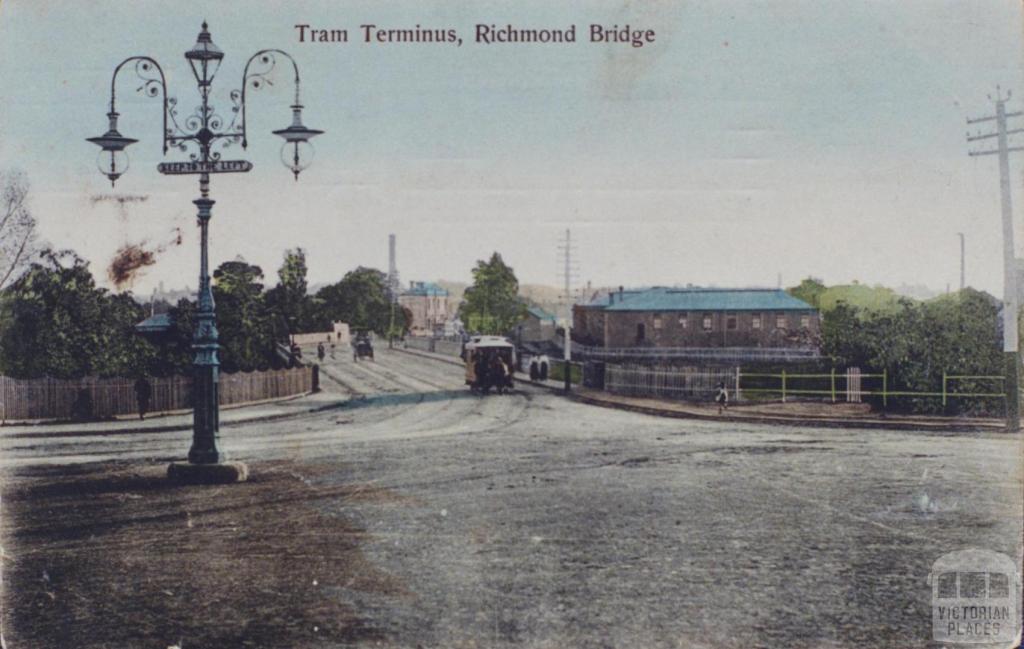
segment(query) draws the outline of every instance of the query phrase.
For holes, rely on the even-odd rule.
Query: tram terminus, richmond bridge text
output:
[[[501,26],[480,23],[474,26],[474,42],[480,44],[557,44],[578,42],[576,25],[560,28],[520,28],[509,24]],[[419,43],[427,44],[436,43],[460,46],[464,43],[458,29],[450,27],[424,28],[419,25],[409,28],[383,28],[375,24],[361,24],[356,31],[359,42],[367,44]],[[590,24],[587,28],[585,42],[603,44],[622,44],[637,48],[654,43],[657,37],[654,30],[615,25],[609,26]],[[309,24],[296,24],[298,43],[349,43],[350,32],[348,28],[335,28],[323,29],[314,27]]]

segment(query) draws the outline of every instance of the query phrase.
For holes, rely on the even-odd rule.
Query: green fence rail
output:
[[[778,373],[755,373],[737,372],[737,390],[743,393],[780,394],[783,402],[790,396],[828,396],[834,403],[838,396],[850,391],[849,384],[838,388],[837,379],[849,383],[848,375],[833,371],[827,374],[819,373],[798,374],[788,373],[784,370]],[[941,391],[935,392],[927,391],[893,390],[889,388],[889,378],[886,370],[880,373],[862,373],[855,375],[859,380],[871,379],[880,380],[880,386],[873,389],[857,388],[853,391],[859,396],[881,396],[883,407],[888,405],[889,397],[907,397],[940,398],[945,407],[951,398],[1005,398],[1005,392],[962,392],[949,390],[951,382],[966,380],[1003,382],[1005,377],[996,375],[956,375],[943,372]],[[828,389],[792,388],[792,382],[810,379],[829,379]],[[756,379],[779,379],[779,387],[744,387],[741,382],[743,378]]]

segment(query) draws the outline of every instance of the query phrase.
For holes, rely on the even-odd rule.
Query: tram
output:
[[[465,383],[475,392],[487,394],[493,387],[499,394],[514,388],[513,376],[516,365],[516,347],[504,337],[496,336],[474,336],[465,343],[462,356],[465,364]]]

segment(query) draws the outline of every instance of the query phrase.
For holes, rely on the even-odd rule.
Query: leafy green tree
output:
[[[184,298],[168,311],[170,318],[171,328],[162,342],[158,346],[158,361],[152,373],[163,376],[176,374],[185,375],[191,375],[194,355],[192,348],[195,320],[196,304],[192,301]]]
[[[260,267],[241,261],[232,261],[221,264],[213,273],[214,284],[213,289],[217,313],[217,325],[219,332],[221,368],[228,372],[243,370],[266,369],[276,362],[273,316],[267,308],[263,293],[263,273]]]
[[[145,317],[145,310],[127,294],[110,295],[106,289],[97,288],[87,263],[73,252],[45,250],[0,296],[0,374],[24,378],[50,376],[58,378],[76,378],[89,375],[108,376],[129,376],[147,370],[154,357],[154,348],[134,332],[134,325]]]
[[[276,335],[280,338],[284,338],[281,329],[284,324],[284,334],[310,332],[316,328],[311,297],[307,295],[307,268],[305,251],[301,248],[286,251],[284,261],[278,272],[279,281],[277,286],[267,292],[266,298],[268,307],[275,319]]]
[[[798,286],[787,289],[787,292],[794,297],[800,299],[814,307],[819,309],[819,299],[821,295],[827,288],[822,280],[812,277],[807,277]]]
[[[488,261],[479,260],[472,272],[474,283],[465,291],[459,313],[468,330],[488,334],[508,334],[526,313],[526,305],[518,295],[519,284],[512,268],[505,264],[499,253],[495,252]]]
[[[386,336],[391,320],[391,307],[388,297],[386,274],[379,270],[365,267],[359,267],[345,275],[341,281],[323,288],[317,293],[315,301],[318,315],[318,326],[327,330],[334,321],[346,322],[354,330],[371,330]],[[396,327],[402,330],[406,328],[405,312],[397,307],[395,313]]]
[[[869,373],[886,372],[889,390],[940,393],[944,373],[960,375],[1002,375],[999,302],[987,294],[971,289],[965,290],[921,303],[901,298],[895,306],[882,310],[854,307],[842,301],[824,314],[822,327],[823,351],[839,367],[856,366]],[[942,409],[941,401],[934,398],[901,397],[890,402],[895,407],[922,413],[937,412]],[[947,410],[954,412],[992,412],[1000,408],[999,400],[986,401],[973,399],[948,403]],[[999,390],[983,380],[959,380],[951,387],[960,392],[991,392]]]
[[[866,337],[865,326],[860,316],[860,310],[844,302],[840,302],[830,311],[826,314],[822,314],[821,328],[822,332],[822,350],[825,355],[831,357],[833,364],[839,367],[851,367],[864,365],[867,361],[868,355],[864,347]]]

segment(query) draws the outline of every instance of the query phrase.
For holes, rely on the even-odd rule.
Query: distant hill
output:
[[[519,295],[527,301],[532,306],[537,306],[551,313],[558,314],[563,308],[563,296],[564,289],[538,284],[521,284],[519,290]]]
[[[548,311],[554,313],[561,304],[561,298],[562,290],[555,287],[538,284],[520,284],[519,295],[531,305],[539,306]],[[446,280],[436,280],[436,284],[449,291],[450,295],[458,301],[462,300],[463,295],[469,284],[461,282]]]

